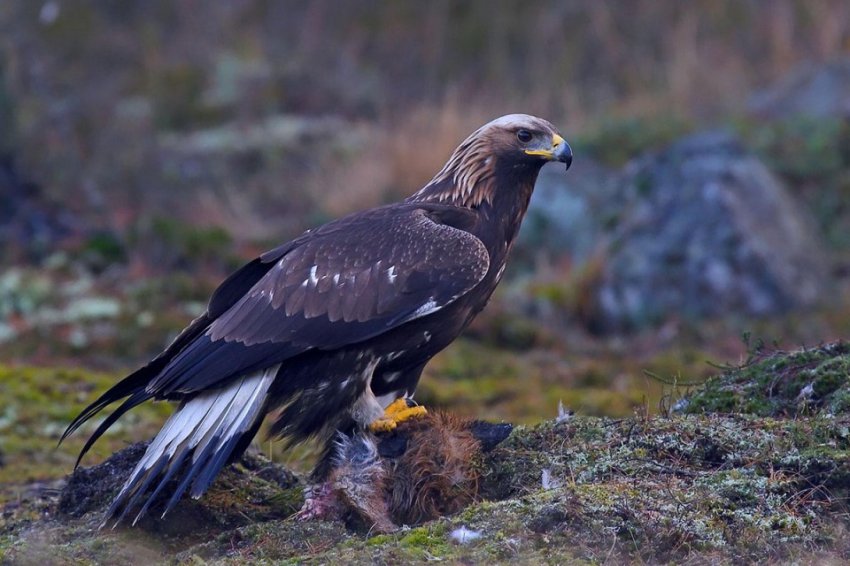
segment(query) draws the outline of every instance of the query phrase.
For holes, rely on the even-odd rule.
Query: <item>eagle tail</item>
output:
[[[267,392],[281,366],[277,365],[260,371],[246,375],[223,388],[204,392],[183,402],[176,412],[168,419],[146,450],[107,512],[102,527],[114,518],[116,525],[144,499],[144,502],[132,521],[134,525],[176,477],[180,478],[162,513],[163,517],[174,507],[187,490],[193,498],[199,498],[210,486],[217,474],[235,453],[247,445],[263,418]]]
[[[103,409],[114,402],[127,398],[123,404],[107,418],[109,424],[105,426],[101,425],[98,429],[90,438],[78,456],[75,467],[76,468],[87,451],[111,424],[127,411],[153,396],[145,393],[145,387],[151,378],[159,369],[156,364],[152,363],[133,373],[105,392],[97,399],[89,405],[71,422],[62,435],[59,441],[60,444],[86,422]]]

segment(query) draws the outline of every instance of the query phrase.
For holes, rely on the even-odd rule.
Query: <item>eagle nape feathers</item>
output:
[[[95,430],[82,448],[77,464],[91,446],[122,414],[149,400],[169,400],[180,404],[150,444],[107,512],[104,523],[141,518],[152,505],[167,514],[186,492],[197,499],[207,490],[223,466],[242,455],[267,415],[271,415],[271,433],[293,444],[315,436],[330,443],[337,431],[391,430],[397,422],[424,412],[404,401],[413,395],[425,364],[451,343],[483,308],[500,280],[541,167],[551,160],[571,165],[571,149],[551,123],[531,115],[511,114],[487,123],[463,141],[429,183],[404,201],[355,213],[313,229],[257,258],[230,275],[212,295],[205,313],[191,323],[161,354],[102,394],[75,418],[64,433],[63,440],[109,404],[122,402]]]

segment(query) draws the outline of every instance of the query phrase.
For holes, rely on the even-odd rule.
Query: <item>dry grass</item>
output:
[[[438,107],[422,106],[394,119],[386,118],[367,132],[367,140],[361,152],[340,162],[330,163],[310,179],[314,192],[321,195],[320,205],[331,217],[405,198],[426,184],[442,166],[460,142],[480,125],[493,117],[480,107],[466,113],[458,101],[450,100]]]

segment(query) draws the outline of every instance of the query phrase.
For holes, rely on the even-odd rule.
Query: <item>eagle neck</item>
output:
[[[414,202],[433,202],[473,208],[491,200],[493,196],[492,187],[497,168],[498,157],[493,153],[485,137],[476,132],[461,144],[434,178],[419,191],[406,200]]]
[[[482,204],[479,209],[490,225],[500,232],[497,237],[506,247],[507,253],[518,233],[522,220],[526,213],[541,165],[533,164],[524,167],[515,166],[508,170],[497,172],[491,191],[493,196],[490,201]]]
[[[505,164],[493,155],[475,158],[464,153],[454,156],[440,172],[424,187],[405,201],[408,202],[431,202],[458,206],[485,211],[488,216],[495,215],[499,221],[519,222],[524,214],[540,169],[542,165],[537,163]]]

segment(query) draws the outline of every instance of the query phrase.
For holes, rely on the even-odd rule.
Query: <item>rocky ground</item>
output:
[[[480,459],[480,500],[457,514],[374,537],[365,529],[338,521],[297,522],[292,516],[303,500],[304,479],[256,453],[226,471],[201,501],[186,500],[165,520],[147,518],[134,528],[98,529],[104,507],[141,451],[141,445],[129,446],[99,466],[81,469],[70,477],[33,487],[4,503],[0,523],[0,562],[17,564],[54,563],[185,563],[239,564],[249,560],[295,563],[517,563],[629,563],[841,562],[850,559],[848,500],[850,489],[850,344],[836,343],[813,349],[785,353],[758,349],[740,366],[727,368],[661,415],[651,417],[642,412],[620,419],[572,416],[566,410],[554,419],[531,426],[519,426],[504,443]]]

